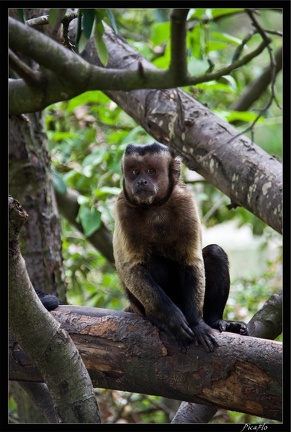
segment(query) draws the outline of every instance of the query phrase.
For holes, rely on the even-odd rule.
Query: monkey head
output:
[[[180,163],[179,159],[175,158],[167,146],[154,142],[153,144],[145,145],[141,145],[129,144],[125,151],[122,159],[123,189],[125,197],[128,203],[135,206],[163,205],[168,200],[172,193],[173,189],[179,180],[180,170]]]

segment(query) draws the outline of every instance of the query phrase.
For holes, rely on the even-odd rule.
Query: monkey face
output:
[[[169,188],[169,174],[168,176],[169,169],[168,164],[158,158],[151,155],[143,156],[138,156],[136,155],[125,158],[123,167],[124,177],[124,189],[130,202],[137,204],[150,205],[154,203],[157,203],[166,196]]]

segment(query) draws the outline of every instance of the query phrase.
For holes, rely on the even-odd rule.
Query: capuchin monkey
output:
[[[128,145],[122,159],[123,187],[116,204],[115,225],[113,244],[116,269],[130,304],[126,310],[145,316],[157,327],[169,333],[175,338],[182,350],[186,350],[191,342],[201,346],[207,351],[213,351],[217,343],[212,329],[248,335],[246,323],[223,320],[223,314],[229,292],[230,282],[227,256],[223,249],[215,244],[207,246],[202,251],[201,240],[201,226],[193,194],[180,179],[180,162],[165,145],[155,142],[149,145]]]

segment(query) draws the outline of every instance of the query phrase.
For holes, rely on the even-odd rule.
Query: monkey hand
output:
[[[147,313],[147,316],[154,325],[168,333],[170,333],[174,338],[182,351],[186,352],[190,344],[193,340],[195,336],[188,323],[184,315],[181,310],[177,307],[176,307],[170,311],[166,314],[157,318],[157,316]]]
[[[209,352],[213,351],[216,346],[218,346],[218,344],[214,336],[214,334],[212,330],[203,320],[198,320],[200,321],[196,324],[190,326],[194,334],[194,341],[196,346],[201,345],[203,347],[205,351]]]
[[[249,335],[247,324],[243,323],[245,322],[238,321],[218,320],[213,327],[216,328],[222,332],[226,331],[229,332],[240,334],[245,336]]]

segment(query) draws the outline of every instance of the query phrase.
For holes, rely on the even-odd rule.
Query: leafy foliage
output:
[[[84,228],[85,237],[91,234],[104,222],[109,229],[113,230],[113,203],[120,189],[120,159],[126,145],[131,142],[147,143],[152,141],[151,137],[102,92],[92,91],[83,94],[67,102],[62,102],[46,108],[46,126],[53,169],[55,187],[60,191],[71,188],[80,192],[78,220]],[[94,34],[96,48],[103,64],[107,64],[108,54],[102,38],[104,21],[108,22],[139,51],[160,68],[168,67],[170,59],[169,37],[170,33],[169,9],[124,9],[80,9],[78,45],[80,53],[90,36]],[[68,287],[69,302],[121,310],[126,304],[114,270],[99,253],[90,246],[84,237],[66,222],[62,220],[63,249]],[[191,10],[188,19],[189,30],[187,37],[188,67],[191,74],[201,75],[213,65],[218,68],[229,62],[242,42],[250,26],[240,8],[200,8]],[[265,53],[249,64],[220,79],[184,89],[229,122],[235,122],[242,132],[253,121],[257,113],[267,100],[268,94],[263,95],[248,112],[231,111],[230,106],[242,93],[247,85],[262,73],[269,60]],[[282,260],[280,254],[277,262],[267,263],[259,277],[234,279],[225,318],[248,320],[269,296],[279,288],[280,278],[276,277]],[[210,227],[235,218],[240,226],[250,225],[257,236],[267,236],[267,229],[263,222],[242,208],[228,209],[229,200],[220,192],[202,179],[191,181],[185,169],[182,175],[193,190],[200,205],[201,216],[205,226]],[[106,395],[114,400],[109,413],[104,414],[108,421],[157,423],[167,421],[159,398],[106,391],[102,391],[102,401]],[[272,104],[256,125],[254,140],[272,155],[282,158],[281,113],[278,107]],[[251,422],[247,417],[240,414],[219,412],[213,422]],[[256,35],[243,46],[245,51],[251,50],[256,40]],[[279,97],[282,92],[282,83],[279,77],[275,90]],[[261,15],[268,19],[270,11],[260,11]],[[279,21],[278,16],[273,12],[274,19]],[[49,20],[54,19],[52,12]],[[104,409],[109,409],[106,402]]]

